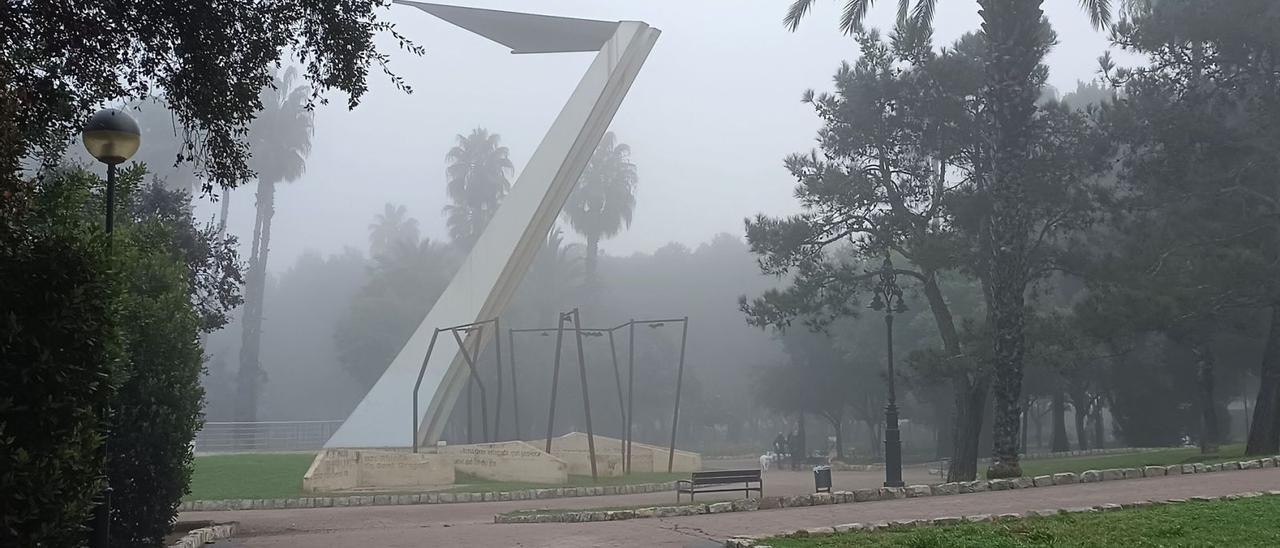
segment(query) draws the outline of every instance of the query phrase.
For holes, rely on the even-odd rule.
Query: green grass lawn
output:
[[[315,453],[247,453],[239,454],[196,456],[191,484],[191,493],[183,500],[250,499],[289,498],[302,496],[302,478],[314,458]]]
[[[237,454],[200,456],[195,458],[190,494],[183,500],[254,499],[292,498],[302,496],[302,478],[314,458],[315,453],[245,453]],[[480,492],[575,486],[598,486],[665,482],[688,477],[688,474],[635,474],[626,477],[602,478],[593,483],[589,476],[571,476],[567,483],[556,485],[510,482],[495,482],[459,475],[457,482],[462,484],[448,490],[452,492]]]
[[[1158,547],[1280,547],[1280,497],[1269,496],[1231,501],[1198,502],[1098,513],[1065,515],[990,523],[918,528],[900,531],[860,532],[798,539],[776,538],[760,542],[776,548],[900,547],[921,548],[991,548],[1123,546],[1127,548]]]
[[[1023,475],[1031,477],[1061,472],[1073,472],[1078,473],[1088,470],[1098,470],[1116,468],[1136,468],[1144,466],[1157,465],[1163,466],[1190,463],[1212,463],[1243,458],[1244,444],[1222,446],[1216,455],[1201,455],[1198,448],[1178,448],[1122,454],[1022,460]]]

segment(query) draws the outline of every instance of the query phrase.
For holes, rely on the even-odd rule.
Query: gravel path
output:
[[[1280,490],[1280,468],[1263,469],[1095,483],[952,496],[687,517],[573,524],[538,524],[496,525],[491,522],[494,513],[539,506],[572,507],[665,503],[672,500],[671,494],[491,503],[198,513],[184,513],[180,519],[240,520],[240,533],[230,546],[253,547],[408,547],[431,546],[501,547],[630,547],[635,546],[698,547],[722,546],[723,539],[739,534],[771,534],[798,528],[831,526],[845,523],[928,518],[1132,502],[1136,500],[1217,496],[1247,491]],[[808,473],[770,472],[765,485],[798,485],[810,477]],[[841,473],[836,489],[850,489],[879,476],[873,473]]]

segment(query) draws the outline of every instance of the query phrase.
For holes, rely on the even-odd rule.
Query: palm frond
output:
[[[919,0],[912,15],[916,28],[921,29],[931,29],[936,9],[937,0]]]
[[[1086,11],[1094,27],[1098,29],[1104,29],[1110,24],[1112,13],[1112,5],[1111,0],[1080,0],[1081,7]]]
[[[840,22],[840,27],[841,31],[847,34],[851,34],[862,29],[862,25],[870,8],[874,5],[875,0],[847,0],[843,10]]]
[[[812,7],[814,0],[795,0],[788,9],[783,21],[784,27],[793,32],[797,30],[800,22]]]

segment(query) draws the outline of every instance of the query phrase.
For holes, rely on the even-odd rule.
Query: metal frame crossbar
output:
[[[468,382],[467,413],[468,442],[470,442],[473,421],[472,412],[471,386],[478,386],[480,393],[482,439],[486,442],[490,441],[488,420],[487,391],[480,377],[476,362],[481,352],[480,346],[485,326],[492,324],[494,333],[500,335],[501,330],[499,317],[493,319],[441,328],[436,328],[433,333],[415,383],[412,396],[413,418],[413,452],[418,452],[418,397],[423,378],[440,333],[449,331],[459,347],[460,352],[470,371],[470,378]],[[496,411],[493,425],[495,438],[500,435],[502,399],[502,348],[500,336],[494,336],[494,343],[497,378]],[[468,351],[465,337],[474,337],[475,342],[473,350]],[[515,399],[514,372],[513,368],[512,372],[513,392],[513,399]],[[518,418],[518,404],[515,410]]]

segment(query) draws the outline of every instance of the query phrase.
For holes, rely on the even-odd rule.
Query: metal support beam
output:
[[[550,407],[547,424],[547,434],[545,448],[545,453],[551,453],[554,430],[554,418],[556,406],[559,373],[561,361],[562,344],[563,336],[563,326],[566,316],[562,313],[558,315],[558,324],[556,332],[556,344],[552,380],[551,384]]]
[[[672,473],[678,426],[679,412],[685,361],[685,352],[688,329],[688,317],[686,316],[682,321],[683,324],[681,346],[679,361],[674,411],[672,420],[671,439],[668,463],[668,473]]]
[[[593,481],[597,479],[597,470],[596,455],[589,397],[589,390],[586,373],[585,359],[579,310],[575,308],[572,312],[576,341],[585,418],[588,441],[590,461]]]
[[[631,473],[632,467],[631,463],[632,459],[632,425],[634,421],[634,378],[635,320],[632,319],[626,324],[629,330],[628,345],[628,376],[627,399],[627,421],[625,430],[626,458],[626,473]]]

